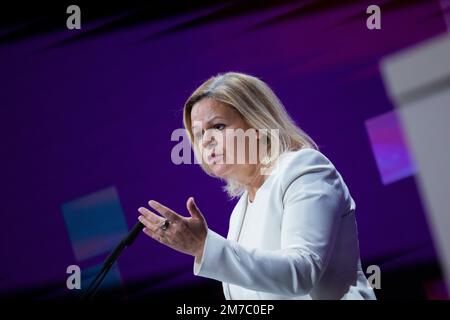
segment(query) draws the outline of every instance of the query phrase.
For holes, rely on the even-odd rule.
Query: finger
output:
[[[147,219],[154,223],[162,223],[160,222],[164,219],[162,218],[156,214],[144,207],[140,207],[138,210],[138,212],[144,216]]]
[[[205,219],[204,218],[198,207],[195,202],[194,198],[192,197],[190,197],[187,202],[187,208],[190,214],[193,218],[197,218],[201,220]]]
[[[168,241],[163,235],[153,231],[152,230],[148,228],[144,228],[143,231],[145,234],[158,241],[159,242],[164,244],[170,246],[169,242]]]
[[[153,231],[153,232],[157,232],[159,228],[159,224],[158,223],[154,223],[150,221],[146,218],[143,216],[139,216],[138,219],[145,227]]]
[[[170,220],[170,221],[174,221],[180,219],[184,218],[183,217],[179,215],[172,210],[165,206],[153,200],[149,200],[149,205],[164,217]]]
[[[178,240],[173,238],[173,235],[169,235],[165,230],[164,232],[156,231],[156,232],[150,229],[144,227],[143,231],[144,233],[163,244],[164,244],[169,247],[176,250],[179,250],[179,245],[176,243],[180,244]]]

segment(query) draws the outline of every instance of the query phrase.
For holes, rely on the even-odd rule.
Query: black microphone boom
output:
[[[143,229],[144,225],[140,222],[138,222],[122,241],[116,247],[105,260],[102,266],[102,268],[93,281],[92,281],[84,295],[82,296],[81,300],[91,299],[94,297],[97,291],[108,272],[124,249],[132,244]]]

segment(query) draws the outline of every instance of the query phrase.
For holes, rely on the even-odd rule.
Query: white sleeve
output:
[[[194,261],[194,274],[243,287],[251,290],[262,291],[289,296],[308,294],[318,281],[329,260],[334,244],[344,204],[344,195],[342,183],[337,172],[331,162],[317,151],[312,152],[308,151],[306,163],[301,163],[295,159],[290,164],[282,178],[284,193],[283,201],[284,207],[281,230],[281,250],[246,249],[234,241],[226,239],[213,231],[208,229],[203,255],[200,261]]]

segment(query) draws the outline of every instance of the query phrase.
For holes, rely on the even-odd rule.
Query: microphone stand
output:
[[[109,271],[120,255],[124,249],[132,244],[140,232],[143,230],[144,226],[141,222],[138,222],[128,234],[116,247],[109,255],[105,260],[100,271],[95,278],[90,284],[87,290],[81,298],[82,301],[87,300],[92,300],[98,291],[101,284]]]

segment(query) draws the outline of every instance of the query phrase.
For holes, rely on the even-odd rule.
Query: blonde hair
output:
[[[200,154],[198,147],[194,141],[194,136],[191,127],[191,111],[194,105],[204,98],[211,98],[226,105],[235,109],[252,129],[266,129],[269,133],[267,140],[269,145],[273,137],[270,135],[271,129],[278,129],[279,150],[274,155],[269,153],[268,158],[260,160],[263,166],[270,167],[278,158],[282,154],[286,152],[298,150],[304,148],[312,148],[318,150],[316,143],[301,129],[295,124],[294,120],[290,117],[282,103],[268,85],[256,77],[241,73],[233,72],[228,72],[223,74],[219,74],[210,78],[197,88],[187,100],[184,106],[184,113],[183,122],[197,159]],[[232,179],[224,179],[226,182],[224,189],[232,199],[241,196],[245,190],[245,186]],[[208,175],[214,176],[204,161],[199,161],[202,168]]]

